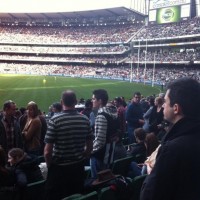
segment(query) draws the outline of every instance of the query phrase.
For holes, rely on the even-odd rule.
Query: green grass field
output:
[[[131,98],[134,91],[139,91],[145,96],[156,94],[160,92],[159,87],[153,87],[146,85],[137,83],[121,82],[123,81],[103,80],[92,79],[74,78],[58,77],[50,76],[33,76],[11,75],[0,75],[0,106],[2,107],[3,103],[7,100],[14,100],[17,104],[18,108],[25,107],[29,101],[35,101],[38,105],[41,110],[47,112],[49,107],[53,102],[60,101],[62,91],[69,89],[74,90],[77,95],[77,99],[84,98],[84,99],[91,98],[93,89],[106,89],[108,92],[110,101],[117,96],[124,96],[127,101]],[[45,83],[44,78],[46,81]]]

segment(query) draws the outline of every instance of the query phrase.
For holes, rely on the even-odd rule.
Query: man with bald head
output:
[[[61,113],[52,117],[49,121],[47,132],[45,139],[46,146],[45,144],[44,154],[45,160],[47,164],[48,170],[46,185],[46,190],[45,199],[54,200],[61,199],[74,193],[82,193],[84,184],[84,162],[85,158],[88,158],[92,150],[92,142],[93,136],[89,120],[86,116],[79,114],[75,107],[77,101],[75,93],[71,90],[63,91],[61,98],[61,102],[63,109]]]

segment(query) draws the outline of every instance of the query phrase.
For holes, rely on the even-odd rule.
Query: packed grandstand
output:
[[[92,11],[92,17],[90,11],[78,12],[72,17],[66,13],[60,13],[59,17],[51,13],[43,15],[32,14],[25,18],[25,14],[0,15],[0,73],[52,75],[80,77],[99,78],[151,82],[153,78],[157,84],[165,84],[171,80],[188,75],[200,80],[200,70],[199,66],[200,60],[200,19],[197,15],[188,17],[182,17],[177,22],[169,23],[152,23],[148,22],[148,16],[133,10],[123,7],[110,9],[109,16],[105,17],[105,10]]]

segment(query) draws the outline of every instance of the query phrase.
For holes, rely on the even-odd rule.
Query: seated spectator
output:
[[[160,144],[155,134],[156,133],[151,132],[153,133],[148,133],[146,136],[145,140],[145,144],[147,152],[146,153],[147,157],[151,155],[154,150],[155,152],[155,150],[159,145]]]
[[[10,167],[9,169],[14,172],[17,182],[17,186],[21,187],[25,187],[28,183],[31,183],[37,181],[43,180],[43,177],[41,173],[40,169],[38,165],[38,157],[34,155],[29,155],[19,148],[12,148],[8,153],[8,160]]]
[[[15,194],[11,191],[14,191],[15,180],[13,175],[6,167],[6,157],[7,157],[5,152],[3,148],[0,145],[0,199],[3,199],[5,196],[10,200],[14,195]]]
[[[156,150],[152,152],[152,154],[148,157],[147,157],[146,161],[145,161],[143,166],[142,169],[141,173],[142,175],[145,174],[150,174],[155,164],[157,154],[160,147],[160,144],[156,149]],[[141,164],[140,166],[142,166]]]
[[[141,175],[143,174],[150,173],[155,163],[155,161],[159,145],[159,142],[155,134],[153,133],[149,133],[148,135],[147,133],[145,140],[146,152],[147,158],[145,162],[143,163],[132,162],[130,166],[129,172],[129,176],[132,178],[135,178],[133,177]]]
[[[140,128],[136,128],[138,129],[135,129],[134,134],[133,138],[134,136],[136,140],[136,144],[132,145],[130,145],[128,150],[127,154],[133,156],[139,155],[143,155],[142,158],[143,156],[146,157],[146,151],[145,140],[146,134],[144,130],[145,129]]]
[[[125,146],[121,143],[123,142],[117,142],[115,147],[114,156],[114,160],[120,159],[126,157],[127,156],[127,152]]]

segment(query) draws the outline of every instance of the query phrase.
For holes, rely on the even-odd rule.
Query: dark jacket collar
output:
[[[177,123],[173,125],[169,131],[163,139],[163,143],[164,142],[175,139],[176,138],[185,135],[187,135],[198,134],[196,133],[200,134],[200,120],[198,119],[185,118],[187,117],[180,119]]]

